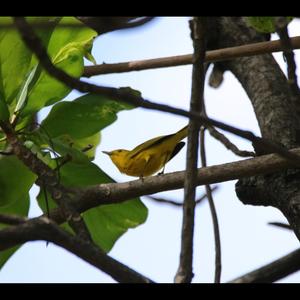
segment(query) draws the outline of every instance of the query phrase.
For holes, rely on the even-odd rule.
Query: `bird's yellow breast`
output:
[[[162,169],[164,165],[168,159],[170,152],[160,152],[150,149],[142,152],[138,154],[132,158],[128,158],[124,166],[123,173],[124,173],[130,176],[134,176],[138,177],[147,176],[151,175]]]

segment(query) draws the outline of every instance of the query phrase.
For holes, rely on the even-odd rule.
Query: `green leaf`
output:
[[[276,30],[275,25],[275,21],[274,17],[247,17],[247,20],[250,26],[254,27],[253,28],[259,32],[268,33],[274,33]],[[293,18],[294,17],[286,17],[288,22],[290,22]]]
[[[148,211],[144,204],[137,198],[117,204],[103,205],[89,210],[82,214],[91,233],[92,237],[96,244],[100,246],[105,251],[110,251],[117,239],[130,228],[133,228],[145,222],[148,212]],[[78,164],[71,162],[63,166],[60,171],[60,175],[61,181],[64,185],[69,186],[83,187],[103,183],[113,182],[113,180],[94,164],[90,162],[86,164]],[[45,201],[43,193],[40,192],[38,198],[39,204],[45,211]],[[49,198],[49,203],[51,207],[55,206],[52,199]]]
[[[15,201],[21,201],[27,194],[36,179],[36,175],[31,172],[27,167],[14,156],[0,156],[0,188],[1,192],[0,203],[0,212],[2,207],[11,203]]]
[[[1,207],[1,213],[6,214],[10,214],[22,216],[26,216],[28,215],[30,198],[28,192],[23,198],[13,202],[5,206]],[[0,270],[8,260],[21,246],[19,245],[14,247],[13,247],[3,251],[0,251]],[[8,225],[1,224],[0,222],[0,230]]]
[[[0,29],[0,92],[1,98],[5,100],[8,103],[12,102],[18,91],[25,77],[29,67],[32,55],[31,51],[25,46],[16,29],[8,29],[2,28],[4,29]],[[12,23],[11,17],[1,17],[2,21],[8,24]]]
[[[48,53],[54,65],[58,68],[63,70],[68,74],[78,79],[83,74],[83,57],[89,54],[91,49],[93,40],[97,33],[91,29],[83,26],[78,28],[66,27],[61,28],[56,27],[49,40],[47,47]],[[50,105],[64,98],[71,90],[69,87],[49,75],[46,71],[42,70],[36,83],[30,91],[28,97],[28,102],[22,114],[23,116],[40,110],[42,107]],[[73,17],[63,17],[59,23],[59,24],[68,23],[81,23]]]
[[[16,105],[14,113],[18,113],[24,106],[27,99],[28,91],[29,86],[33,79],[37,69],[38,65],[35,65],[33,68],[25,78],[25,80],[21,87],[16,99],[17,104]]]
[[[9,119],[10,114],[8,108],[7,103],[3,100],[1,96],[0,97],[0,121],[8,121]]]
[[[12,103],[17,95],[27,73],[37,62],[36,58],[33,58],[32,52],[25,45],[23,41],[15,27],[8,28],[4,28],[0,29],[0,94],[7,103]],[[27,17],[26,19],[29,23],[40,22],[47,22],[51,21],[53,25],[36,31],[41,40],[45,43],[47,43],[52,33],[52,31],[55,25],[55,21],[59,20],[59,17]],[[13,24],[12,17],[0,17],[0,24],[11,25]]]
[[[48,131],[51,137],[55,137],[66,134],[75,139],[81,139],[93,135],[112,123],[117,119],[117,113],[122,110],[127,109],[131,109],[134,107],[127,104],[115,101],[99,95],[89,94],[82,96],[71,102],[61,102],[55,105],[42,123],[43,127]]]
[[[0,203],[0,213],[7,214],[13,214],[23,216],[27,216],[29,208],[29,191],[37,177],[14,156],[0,156],[0,188],[1,192]],[[4,264],[9,258],[19,247],[15,247],[4,251],[0,251],[0,269]],[[0,228],[4,228],[6,225],[0,223]]]

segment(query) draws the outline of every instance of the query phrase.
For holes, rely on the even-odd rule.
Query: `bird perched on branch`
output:
[[[157,172],[163,168],[161,175],[164,171],[165,164],[169,161],[182,149],[185,143],[180,141],[187,136],[188,126],[185,127],[173,134],[156,137],[145,142],[139,145],[132,150],[119,149],[111,151],[101,151],[109,156],[120,172],[130,176],[138,177],[142,178],[146,176],[149,176]]]

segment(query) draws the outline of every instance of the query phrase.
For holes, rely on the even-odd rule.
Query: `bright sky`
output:
[[[230,280],[285,255],[299,247],[299,242],[292,232],[267,225],[270,221],[286,221],[283,215],[276,208],[245,206],[237,199],[234,189],[235,181],[221,183],[214,197],[219,220],[222,251],[222,283]],[[150,211],[147,222],[135,229],[130,230],[119,239],[109,254],[137,271],[158,282],[172,282],[178,266],[180,249],[180,240],[182,220],[182,209],[163,204],[154,203],[146,198],[141,199]],[[110,63],[192,53],[192,46],[187,17],[167,17],[158,19],[140,29],[121,31],[103,35],[96,40],[93,50],[93,55],[98,63]],[[0,282],[115,282],[109,276],[62,249],[51,244],[47,248],[45,242],[29,242],[17,251],[0,272]],[[116,180],[122,182],[134,179],[119,173],[107,156],[103,155],[100,151],[121,148],[129,149],[146,140],[156,136],[175,132],[187,123],[187,119],[169,114],[141,109],[125,112],[121,112],[117,121],[102,132],[102,141],[98,148],[95,163]],[[95,83],[117,87],[128,86],[141,91],[143,96],[154,101],[188,109],[189,105],[191,84],[191,66],[184,66],[127,73],[97,76],[90,80]],[[259,130],[250,101],[239,83],[230,73],[226,71],[223,84],[216,90],[205,85],[205,97],[208,115],[213,118],[259,134]],[[213,282],[214,274],[214,243],[212,223],[208,204],[205,200],[201,205],[197,206],[195,220],[194,260],[194,275],[193,282]],[[208,166],[242,159],[229,152],[223,145],[206,135]],[[185,169],[185,147],[167,166],[166,173]],[[253,150],[250,143],[232,135],[226,134],[240,149]],[[157,195],[181,202],[183,195],[182,189]],[[33,189],[30,216],[38,216],[40,211],[34,198],[38,190]],[[289,28],[290,36],[300,35],[300,21],[293,21]],[[286,278],[280,282],[300,282],[300,272]],[[285,72],[286,67],[280,53],[275,56]],[[66,99],[73,99],[77,97],[78,93],[73,92]],[[197,190],[199,195],[203,194],[204,188],[199,186]],[[295,51],[299,66],[299,51]]]

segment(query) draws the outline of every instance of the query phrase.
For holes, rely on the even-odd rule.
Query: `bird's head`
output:
[[[117,150],[109,151],[102,151],[102,153],[107,154],[111,159],[113,163],[117,166],[120,171],[122,170],[125,164],[126,160],[126,155],[127,155],[129,151],[124,149],[115,149]]]

